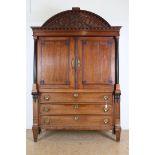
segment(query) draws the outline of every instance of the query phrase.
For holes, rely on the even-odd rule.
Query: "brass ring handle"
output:
[[[74,119],[76,121],[80,118],[77,116],[75,116]]]
[[[46,112],[50,111],[49,110],[49,108],[48,107],[44,107],[43,111]]]
[[[109,109],[108,108],[104,108],[104,112],[108,112]]]
[[[44,120],[44,124],[49,124],[49,122],[50,122],[48,118],[47,118],[45,119]]]
[[[107,101],[109,97],[107,96],[105,96],[103,97],[105,101]]]
[[[110,120],[106,118],[105,120],[104,118],[104,124],[107,124],[109,121]]]
[[[74,93],[73,95],[74,97],[78,97],[78,93]]]
[[[49,100],[49,96],[44,96],[44,98],[47,102]]]
[[[75,108],[73,109],[78,109],[79,107],[78,103],[77,105],[76,103],[73,107]]]

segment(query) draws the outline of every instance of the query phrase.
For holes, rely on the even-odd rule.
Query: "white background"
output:
[[[120,34],[120,82],[122,94],[121,97],[121,125],[123,129],[128,129],[128,112],[129,106],[128,108],[129,100],[129,86],[128,88],[129,80],[129,76],[128,71],[129,73],[128,62],[129,58],[128,49],[129,49],[128,44],[129,40],[128,39],[128,0],[96,0],[92,1],[88,0],[64,0],[66,1],[58,0],[28,0],[27,3],[27,23],[26,28],[27,42],[26,46],[27,62],[27,76],[26,103],[27,115],[26,127],[31,129],[32,125],[32,98],[31,94],[32,86],[33,70],[32,72],[33,66],[33,42],[32,31],[30,27],[31,26],[40,26],[48,19],[55,14],[65,10],[69,10],[73,7],[79,7],[82,9],[86,10],[91,11],[99,15],[109,22],[112,26],[122,26],[122,28]]]

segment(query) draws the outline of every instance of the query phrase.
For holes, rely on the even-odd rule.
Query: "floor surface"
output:
[[[26,155],[128,155],[128,149],[129,151],[128,144],[128,134],[129,134],[128,130],[123,130],[121,135],[121,139],[120,143],[115,141],[115,136],[114,134],[113,136],[111,132],[89,131],[44,131],[40,134],[38,138],[38,142],[34,143],[33,140],[32,132],[31,130],[27,130],[27,136],[26,134],[27,140],[27,151]]]

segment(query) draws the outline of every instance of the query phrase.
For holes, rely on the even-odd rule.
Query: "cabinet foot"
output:
[[[38,130],[38,134],[42,133],[41,132],[41,128],[39,126]]]
[[[119,142],[120,141],[121,129],[121,128],[115,130],[116,137],[116,141]]]
[[[39,129],[38,127],[32,127],[33,135],[34,142],[37,142],[38,137]]]
[[[112,134],[116,134],[115,130],[115,126],[112,130]]]

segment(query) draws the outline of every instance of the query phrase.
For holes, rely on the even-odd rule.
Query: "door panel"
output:
[[[115,46],[113,37],[103,37],[105,38],[97,37],[82,37],[78,39],[78,55],[80,62],[81,65],[80,66],[78,69],[78,88],[102,88],[104,84],[105,85],[109,85],[114,84],[115,80],[114,74],[115,66],[115,49],[114,51]]]
[[[74,86],[74,72],[71,67],[71,61],[74,57],[74,43],[72,39],[73,38],[65,37],[41,37],[39,40],[39,45],[38,43],[39,48],[38,53],[38,84],[39,82],[41,88],[73,88]]]

